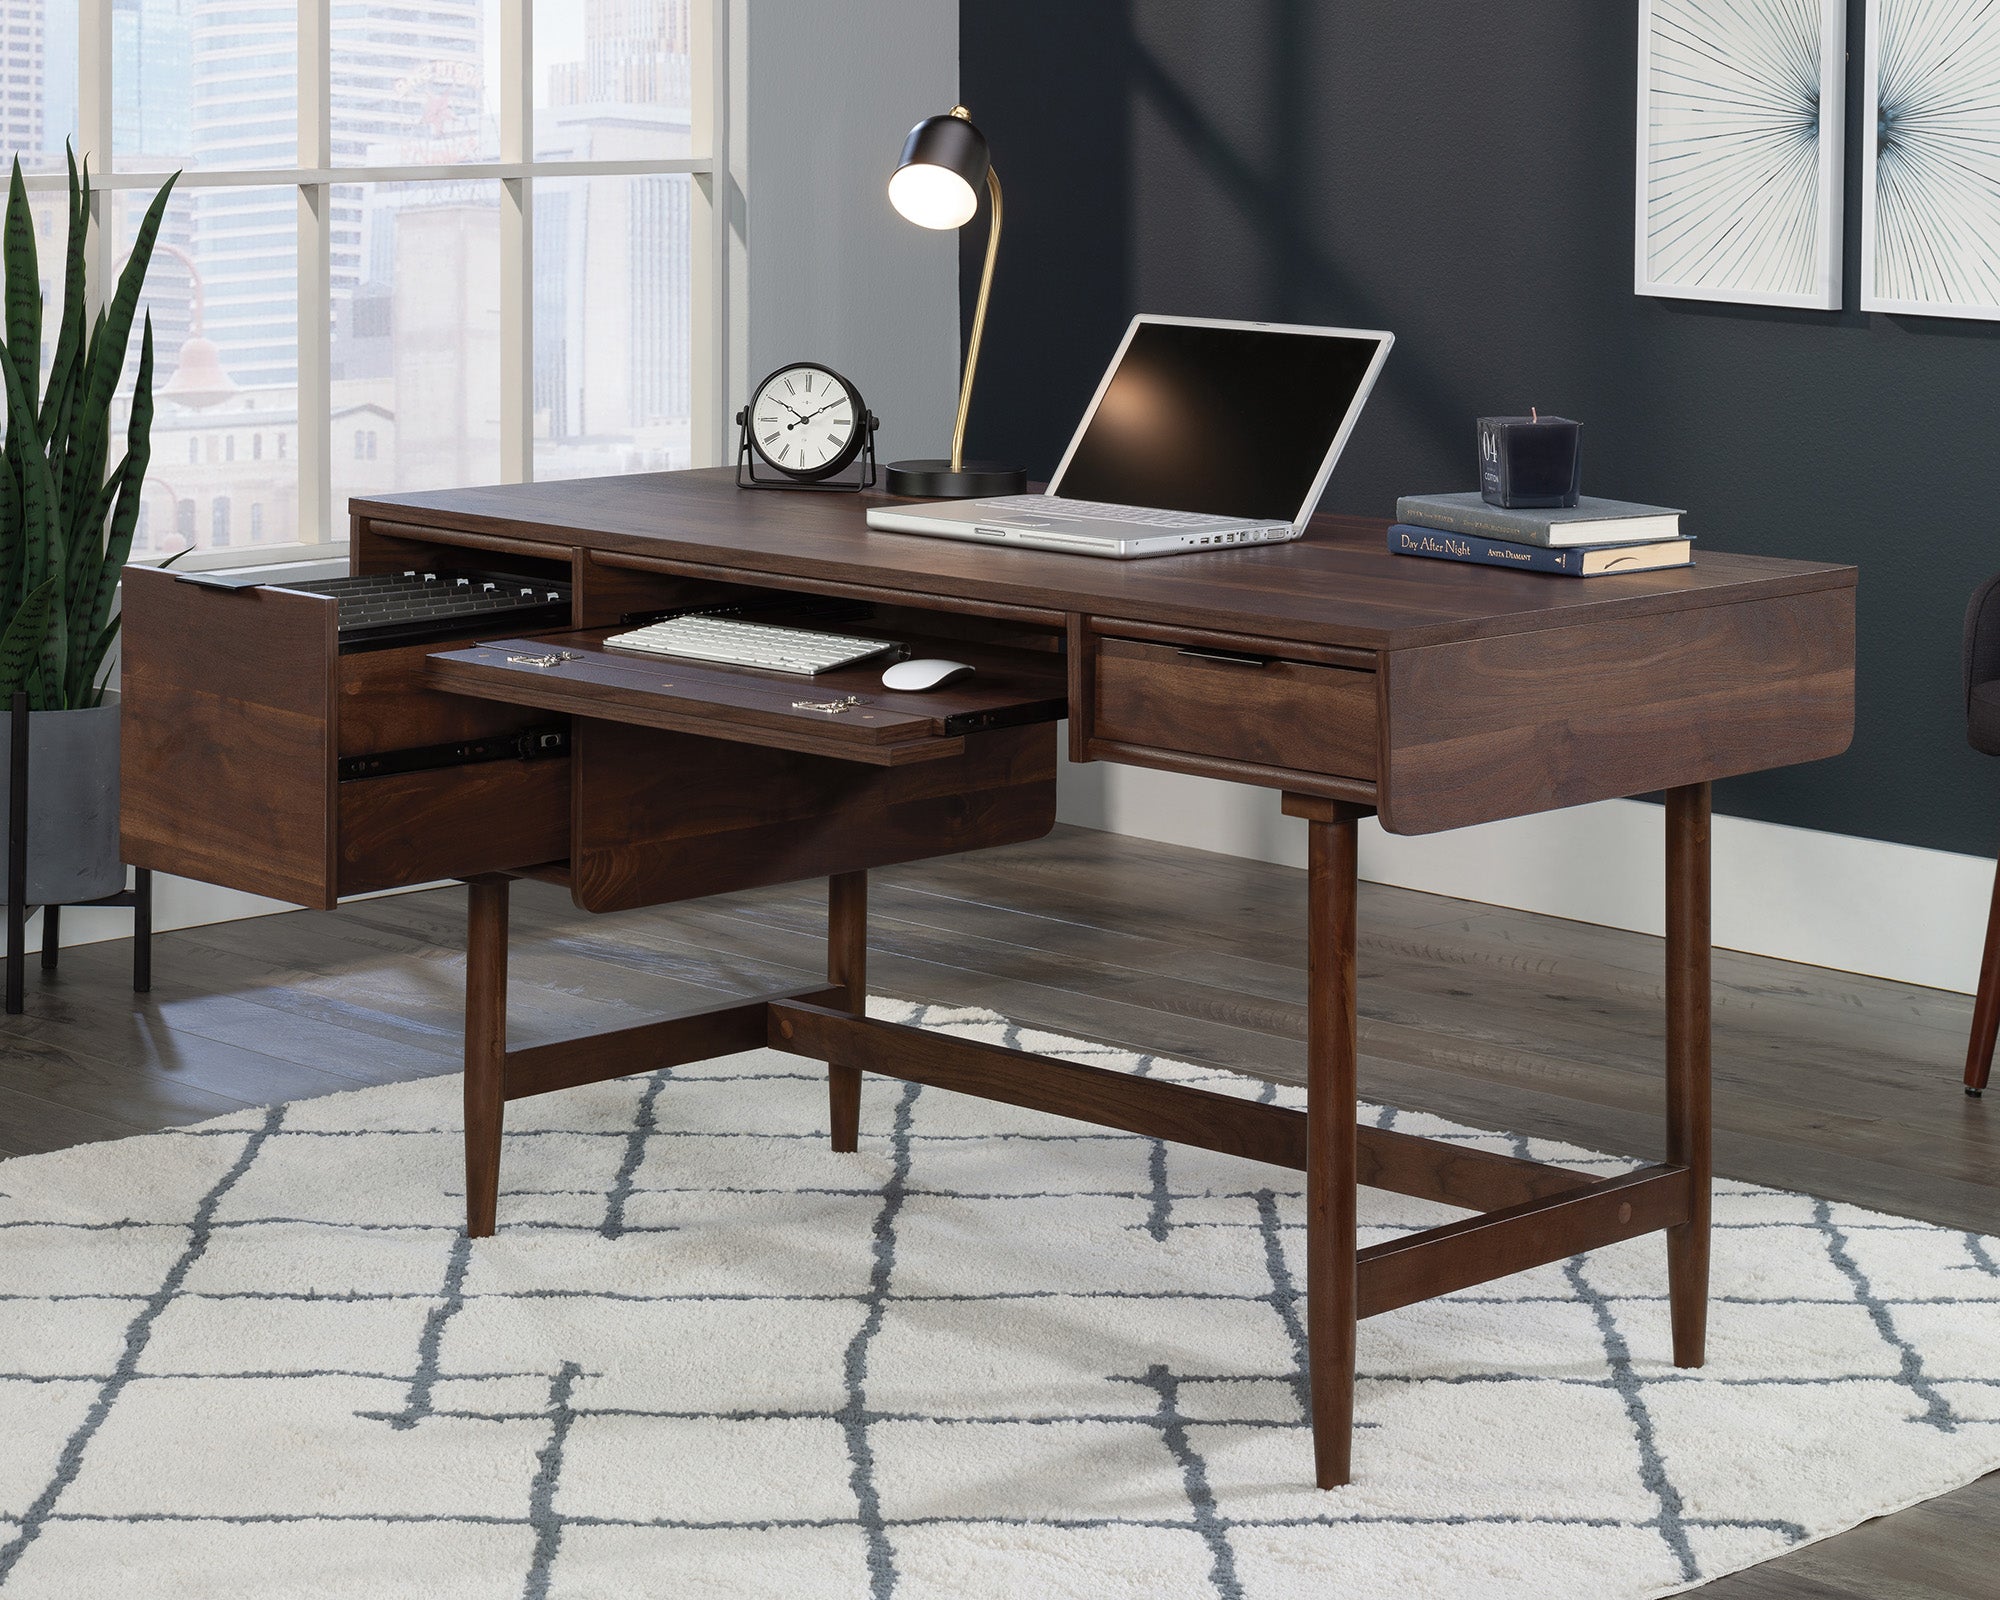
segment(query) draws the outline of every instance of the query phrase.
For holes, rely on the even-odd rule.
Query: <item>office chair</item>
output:
[[[2000,755],[2000,575],[1995,575],[1974,592],[1966,613],[1963,638],[1963,679],[1968,738],[1973,747],[1990,755]],[[1966,1093],[1981,1096],[1988,1082],[1997,1035],[2000,1031],[2000,876],[1996,876],[1995,892],[1987,928],[1965,1073]]]

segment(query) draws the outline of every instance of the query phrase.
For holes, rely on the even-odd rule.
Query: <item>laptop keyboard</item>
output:
[[[1244,519],[1072,499],[1047,495],[1022,495],[979,501],[980,505],[997,511],[1093,520],[1118,521],[1168,529],[1196,529],[1239,522]]]

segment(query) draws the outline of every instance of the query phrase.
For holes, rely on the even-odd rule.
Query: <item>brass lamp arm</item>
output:
[[[964,442],[968,414],[1002,225],[1002,191],[996,172],[989,166],[987,173],[987,186],[991,201],[991,214],[989,238],[965,361],[951,450],[950,466],[953,473],[962,471]]]

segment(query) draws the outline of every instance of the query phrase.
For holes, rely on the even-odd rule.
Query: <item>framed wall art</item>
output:
[[[1865,310],[2000,320],[2000,10],[1989,0],[1868,0],[1866,54],[1862,81],[1868,114],[1863,128],[1861,306]]]
[[[1640,0],[1635,287],[1640,294],[1765,305],[1836,309],[1840,305],[1846,0]]]

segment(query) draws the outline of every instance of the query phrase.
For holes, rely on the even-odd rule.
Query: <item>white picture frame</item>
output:
[[[1634,292],[1659,297],[1816,309],[1841,306],[1847,0],[1639,0]]]
[[[2000,14],[1978,0],[1933,0],[1914,6],[1906,0],[1868,0],[1862,90],[1866,112],[1862,177],[1861,308],[1867,311],[2000,321]],[[1920,137],[1897,139],[1898,129],[1919,131]]]

